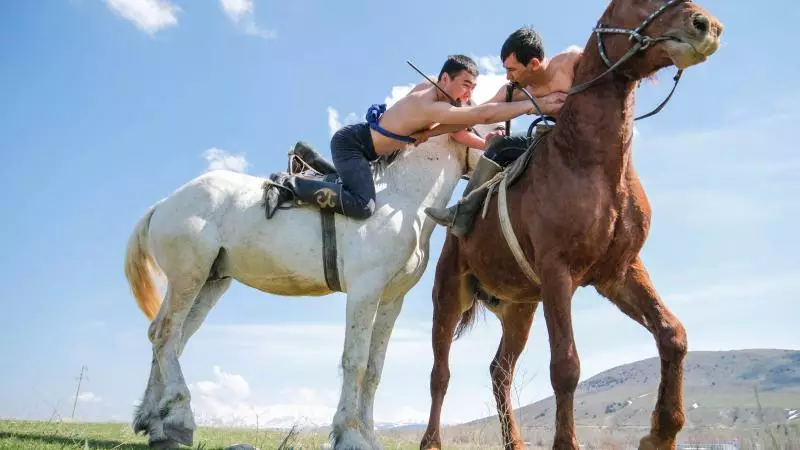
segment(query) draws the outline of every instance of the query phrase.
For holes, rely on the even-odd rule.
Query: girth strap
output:
[[[498,189],[498,211],[501,228],[506,241],[510,248],[515,259],[522,271],[530,281],[537,285],[541,284],[540,280],[529,263],[521,247],[513,229],[508,212],[507,197],[507,177],[503,176]]]
[[[321,217],[323,249],[323,265],[326,283],[329,289],[336,292],[341,292],[342,290],[339,277],[335,223],[335,213],[329,209],[321,209],[320,212]]]

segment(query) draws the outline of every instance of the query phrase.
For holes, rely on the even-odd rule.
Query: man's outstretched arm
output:
[[[487,103],[476,106],[467,106],[457,107],[441,102],[433,103],[425,107],[423,113],[429,122],[447,125],[458,124],[464,126],[471,126],[477,124],[489,124],[501,122],[512,119],[521,115],[535,112],[532,103],[526,100],[517,102]]]

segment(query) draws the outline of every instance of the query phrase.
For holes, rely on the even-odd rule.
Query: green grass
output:
[[[75,423],[54,421],[0,420],[0,450],[13,449],[37,450],[92,449],[111,449],[140,450],[149,449],[146,436],[134,435],[130,425],[125,423]],[[289,431],[279,431],[236,428],[198,427],[194,435],[194,444],[192,449],[203,450],[213,450],[222,449],[235,444],[251,444],[262,450],[291,450],[308,449],[319,450],[328,440],[328,434],[319,433],[301,432],[288,438]],[[412,434],[405,437],[378,436],[385,450],[417,450],[419,446],[419,436]],[[457,445],[452,447],[461,450],[472,450],[489,448],[481,445]],[[280,447],[286,439],[286,445]]]
[[[72,449],[84,449],[86,445],[91,449],[147,449],[147,438],[140,435],[135,437],[129,424],[117,423],[103,424],[6,420],[0,422],[0,449],[35,449],[39,450]],[[201,427],[195,433],[193,448],[206,450],[221,449],[234,444],[243,443],[254,445],[262,450],[277,449],[288,433],[250,429],[205,428]],[[328,438],[324,435],[316,435],[300,434],[289,442],[285,449],[318,449]]]
[[[146,436],[134,436],[129,424],[117,423],[96,424],[92,423],[44,422],[16,420],[0,420],[0,450],[11,449],[38,450],[93,449],[148,449]],[[292,437],[285,446],[280,447],[288,433],[284,432],[236,428],[232,429],[200,427],[196,432],[193,449],[202,450],[212,450],[223,449],[234,444],[251,444],[262,450],[290,450],[309,449],[318,450],[327,440],[327,435],[304,433]],[[702,430],[688,430],[681,433],[681,442],[707,442],[737,438],[743,442],[743,450],[800,450],[800,424],[742,429],[709,428]],[[614,450],[628,448],[635,448],[644,430],[589,430],[579,429],[579,437],[586,450]],[[461,430],[443,430],[445,448],[457,450],[485,450],[499,448],[491,430],[465,429]],[[417,450],[419,445],[419,434],[415,433],[384,435],[380,440],[386,450]],[[523,434],[535,450],[545,450],[551,448],[552,429],[529,429]]]
[[[129,423],[75,423],[51,421],[0,420],[0,450],[13,449],[59,450],[68,449],[148,449],[146,436],[134,435]],[[236,428],[198,427],[195,433],[193,449],[202,450],[213,450],[222,449],[235,444],[251,444],[262,450],[291,450],[308,449],[319,450],[328,440],[328,434],[301,432],[291,438],[281,447],[289,432]],[[419,446],[419,432],[395,434],[391,436],[379,435],[379,439],[385,450],[417,450]],[[469,438],[468,442],[448,443],[446,447],[460,450],[483,450],[496,448],[496,445],[480,444]]]

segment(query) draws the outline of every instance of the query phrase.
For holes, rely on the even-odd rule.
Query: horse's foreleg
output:
[[[493,389],[503,436],[504,447],[508,450],[524,450],[525,445],[520,435],[519,429],[513,414],[513,405],[511,395],[511,388],[516,363],[526,344],[533,321],[538,302],[529,303],[511,303],[504,305],[500,315],[502,324],[502,338],[495,357],[490,366]]]
[[[578,445],[575,429],[574,416],[574,394],[580,377],[580,363],[574,339],[571,312],[572,297],[575,290],[575,285],[566,266],[558,263],[544,266],[541,272],[544,314],[548,331],[551,354],[550,369],[551,380],[556,402],[556,426],[553,448],[560,450],[578,450]]]
[[[447,238],[437,265],[432,297],[433,301],[432,338],[433,364],[430,381],[431,406],[427,428],[421,440],[420,449],[441,449],[440,421],[443,403],[450,379],[449,356],[454,335],[462,314],[468,308],[475,308],[479,307],[464,297],[469,296],[460,269],[458,242],[453,238]]]
[[[381,449],[382,447],[377,440],[374,429],[374,402],[376,391],[380,381],[388,345],[394,325],[403,305],[404,295],[397,298],[389,299],[380,303],[373,327],[366,375],[363,383],[360,400],[361,431],[363,435],[372,445],[374,449]]]
[[[335,449],[370,449],[370,445],[364,439],[360,432],[361,427],[359,409],[361,390],[366,373],[371,339],[374,321],[384,283],[378,282],[379,276],[364,274],[364,276],[355,281],[348,280],[348,285],[353,286],[347,296],[345,340],[341,363],[343,374],[341,394],[337,411],[333,419],[331,435]]]
[[[657,401],[652,415],[650,434],[641,440],[639,448],[645,450],[666,450],[675,448],[677,435],[683,427],[685,420],[682,396],[683,361],[687,351],[687,339],[684,327],[660,299],[641,260],[637,258],[628,270],[626,277],[619,285],[607,287],[598,287],[598,291],[608,298],[626,314],[647,328],[655,337],[661,363],[661,377]]]

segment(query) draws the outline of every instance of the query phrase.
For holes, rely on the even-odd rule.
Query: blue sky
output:
[[[2,346],[6,369],[0,372],[0,417],[42,418],[70,415],[76,378],[83,363],[89,368],[75,416],[84,420],[128,420],[145,387],[150,359],[147,323],[130,296],[122,270],[123,250],[133,225],[149,205],[208,168],[221,166],[260,175],[285,168],[285,151],[298,139],[306,139],[327,154],[331,130],[362,115],[368,105],[398,94],[421,78],[405,64],[406,58],[433,74],[448,54],[466,53],[482,60],[481,90],[488,93],[503,75],[493,71],[503,39],[518,26],[532,23],[540,32],[550,55],[572,45],[583,46],[606,1],[573,1],[570,5],[512,0],[489,8],[484,1],[438,2],[405,1],[402,5],[374,2],[125,0],[52,0],[48,2],[3,2],[0,6],[0,152],[0,186],[4,192],[0,268],[4,276]],[[725,23],[724,45],[707,64],[687,70],[672,101],[661,114],[637,124],[634,159],[654,209],[652,232],[643,254],[658,290],[687,327],[691,350],[767,347],[800,348],[796,325],[800,285],[797,230],[800,157],[796,154],[798,64],[792,39],[776,38],[796,26],[799,6],[787,0],[771,1],[772,12],[754,24],[754,14],[768,11],[721,0],[701,2]],[[187,347],[181,361],[200,421],[263,422],[303,416],[325,423],[337,403],[340,378],[337,366],[343,337],[344,296],[282,299],[234,284]],[[433,271],[445,231],[437,228],[432,239],[433,258],[421,281],[408,296],[391,342],[376,405],[376,421],[425,420],[429,403],[431,290]],[[589,289],[581,289],[573,305],[583,379],[612,366],[656,355],[653,338]],[[499,341],[498,321],[489,316],[453,349],[451,384],[442,414],[448,423],[494,414],[487,367]],[[523,404],[550,395],[546,332],[540,311],[517,373],[517,402]],[[649,110],[667,94],[674,69],[668,69],[638,92],[639,113]]]

